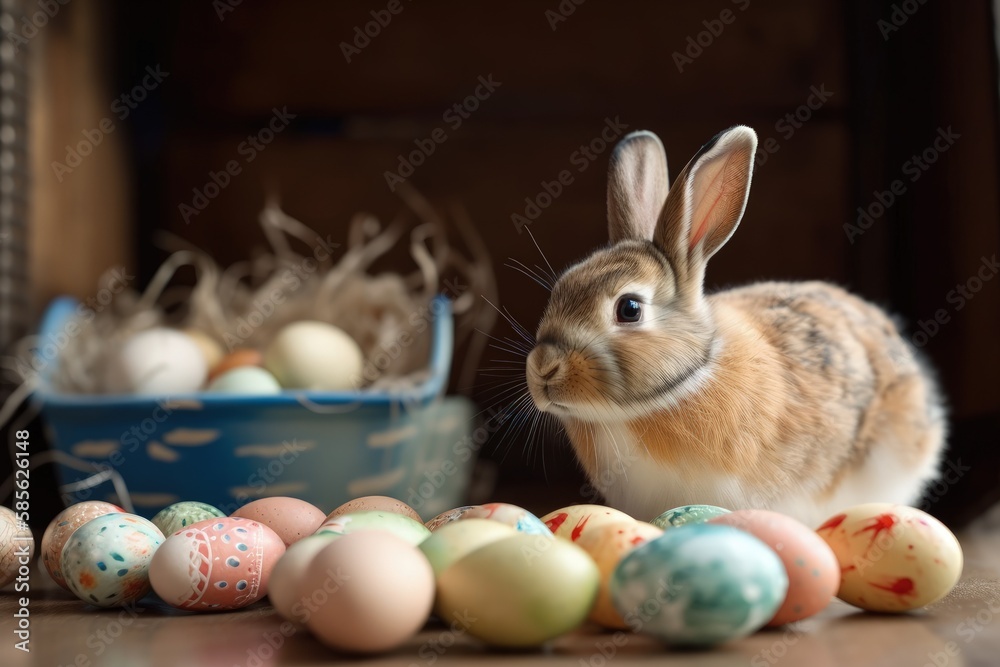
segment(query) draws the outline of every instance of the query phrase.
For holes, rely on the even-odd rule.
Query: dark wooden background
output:
[[[243,2],[219,17],[216,2],[115,2],[104,8],[112,37],[106,57],[122,90],[140,77],[145,66],[160,63],[170,76],[127,121],[135,230],[134,264],[145,281],[165,255],[151,243],[155,230],[167,229],[211,252],[226,265],[264,243],[255,218],[270,187],[278,191],[286,210],[325,234],[343,237],[349,217],[362,208],[388,218],[402,206],[384,182],[399,156],[441,124],[442,113],[473,91],[480,75],[491,75],[502,84],[416,171],[409,181],[434,202],[461,201],[490,247],[498,274],[501,301],[530,331],[536,324],[547,293],[502,264],[510,256],[532,264],[540,261],[527,235],[517,233],[510,219],[569,163],[571,153],[598,135],[607,117],[660,134],[674,175],[705,140],[728,125],[747,123],[780,148],[758,167],[744,224],[708,269],[710,288],[763,279],[826,279],[841,283],[900,314],[913,330],[942,307],[952,318],[923,348],[940,372],[954,418],[951,458],[976,467],[930,508],[953,521],[966,520],[1000,497],[998,350],[1000,279],[991,281],[958,313],[945,298],[1000,248],[997,159],[997,69],[989,1],[929,2],[884,36],[895,2],[823,2],[607,2],[587,0],[553,30],[545,13],[560,2],[401,2],[403,10],[348,64],[339,46],[385,2]],[[542,213],[530,229],[557,270],[605,242],[605,152]],[[583,483],[568,446],[549,436],[542,455],[523,453],[524,434],[512,434],[485,453],[500,464],[500,498],[571,497]],[[191,224],[184,224],[177,207],[236,155],[239,142],[266,123],[273,107],[284,108],[298,116]],[[903,163],[933,143],[939,129],[951,126],[962,137],[853,244],[843,227],[903,173]],[[735,19],[679,72],[673,57],[725,10]],[[790,135],[780,121],[806,102],[815,86],[834,94]],[[485,406],[492,395],[481,386],[472,392]]]

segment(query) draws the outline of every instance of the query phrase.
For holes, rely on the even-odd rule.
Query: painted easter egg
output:
[[[389,532],[414,545],[418,545],[432,533],[421,523],[406,516],[391,512],[371,511],[347,514],[325,520],[316,531],[318,533],[329,533],[339,536],[359,532],[378,530]]]
[[[585,531],[593,530],[602,525],[621,522],[634,521],[632,517],[618,510],[606,506],[590,504],[580,504],[562,508],[549,513],[541,517],[541,521],[549,528],[556,537],[561,537],[575,542],[581,538]]]
[[[303,624],[307,621],[310,614],[310,598],[300,599],[299,591],[309,565],[316,554],[332,541],[339,537],[330,533],[321,533],[303,538],[290,545],[276,563],[271,573],[268,585],[268,598],[278,614],[287,620]]]
[[[20,525],[15,512],[4,506],[0,506],[0,588],[5,586],[22,574],[27,578],[32,557],[34,553],[34,540],[30,529],[25,525]]]
[[[184,528],[167,538],[156,552],[149,569],[149,580],[158,596],[174,607],[199,611],[214,611],[238,609],[253,603],[266,594],[272,568],[285,551],[284,543],[274,531],[259,522],[238,517],[222,517],[203,520]]]
[[[70,590],[60,568],[60,561],[63,548],[65,544],[75,530],[92,519],[111,513],[125,513],[124,509],[116,505],[100,501],[84,501],[67,507],[54,517],[47,527],[43,535],[41,543],[41,554],[43,564],[54,581],[64,589]]]
[[[663,534],[663,530],[651,524],[628,519],[622,522],[603,523],[586,531],[575,543],[594,559],[600,574],[600,586],[597,598],[589,616],[590,620],[608,628],[623,629],[627,627],[621,615],[614,606],[610,591],[610,579],[617,565],[626,554],[640,545]]]
[[[240,395],[271,395],[280,393],[282,389],[276,378],[269,372],[262,368],[254,366],[244,366],[231,369],[218,375],[207,386],[206,390],[211,392]]]
[[[527,533],[517,533],[476,549],[444,570],[438,578],[438,600],[436,609],[446,623],[461,623],[470,635],[495,646],[516,647],[537,646],[574,629],[585,621],[598,592],[600,572],[588,554],[571,542]],[[474,617],[475,622],[462,621]]]
[[[326,518],[322,510],[304,500],[290,497],[275,496],[258,499],[243,506],[231,514],[235,517],[241,517],[258,521],[269,527],[280,536],[286,547],[307,536],[314,534]]]
[[[155,553],[164,540],[162,532],[150,521],[136,515],[124,513],[110,513],[95,518],[82,525],[73,532],[62,550],[60,568],[70,591],[82,600],[103,607],[119,606],[139,600],[150,591],[149,568]]]
[[[527,510],[518,506],[506,503],[489,503],[482,505],[476,506],[461,515],[458,520],[477,518],[492,520],[509,525],[519,532],[552,537],[552,533],[546,525],[536,516]]]
[[[767,623],[775,614],[785,597],[788,581],[781,561],[772,549],[755,537],[732,527],[700,524],[687,526],[684,530],[666,530],[663,535],[637,547],[623,558],[612,575],[610,589],[615,606],[630,629],[655,636],[673,645],[708,646],[749,635]]]
[[[785,599],[768,625],[777,626],[804,619],[821,611],[827,606],[836,594],[840,583],[840,567],[836,557],[828,545],[810,528],[790,517],[779,513],[765,510],[738,510],[709,520],[709,524],[726,525],[745,531],[755,536],[774,550],[783,563],[789,583]]]
[[[182,501],[171,505],[158,512],[151,520],[161,531],[167,537],[185,527],[206,519],[226,516],[223,511],[208,504],[195,501]]]
[[[437,577],[449,566],[466,555],[487,544],[518,533],[515,528],[504,523],[482,519],[469,519],[450,523],[441,526],[418,546],[428,559]]]
[[[821,525],[816,532],[832,549],[838,560],[842,576],[837,596],[846,602],[868,610],[886,612],[901,612],[925,606],[942,598],[957,584],[963,568],[963,553],[957,538],[945,525],[925,512],[908,506],[884,503],[870,503],[852,507],[832,517]]]
[[[712,505],[686,505],[667,510],[649,522],[665,530],[670,528],[703,523],[713,518],[730,512],[730,510]]]
[[[403,515],[418,521],[422,521],[421,517],[412,507],[397,499],[386,496],[366,496],[351,500],[338,507],[327,515],[327,519],[359,511],[378,511],[391,512]]]
[[[478,505],[471,505],[467,506],[463,506],[447,510],[427,521],[424,525],[432,532],[436,530],[442,526],[460,519],[468,512],[479,507]]]

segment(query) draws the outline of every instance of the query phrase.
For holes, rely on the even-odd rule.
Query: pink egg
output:
[[[777,626],[804,619],[824,609],[834,597],[840,583],[840,566],[832,550],[813,530],[788,516],[767,510],[739,510],[710,519],[707,523],[733,526],[751,534],[772,548],[780,558],[787,572],[789,584],[785,599],[768,625]]]
[[[305,501],[289,497],[267,497],[251,502],[232,513],[232,517],[239,517],[258,521],[272,529],[282,540],[286,547],[305,537],[314,534],[327,517],[320,509]]]
[[[124,509],[116,505],[100,501],[87,501],[72,505],[61,512],[50,522],[42,538],[41,547],[42,562],[54,581],[60,586],[66,590],[70,589],[60,568],[60,563],[62,551],[66,543],[75,530],[92,519],[111,513],[125,513]]]
[[[275,532],[260,522],[240,517],[224,517],[202,520],[178,531],[164,541],[156,552],[150,565],[149,578],[155,592],[166,602],[174,607],[199,611],[216,611],[237,609],[251,604],[266,595],[271,570],[285,551],[285,545]]]
[[[422,522],[420,515],[411,507],[402,501],[388,496],[366,496],[351,500],[335,509],[326,518],[331,519],[344,515],[362,511],[377,511],[390,512],[403,515]]]

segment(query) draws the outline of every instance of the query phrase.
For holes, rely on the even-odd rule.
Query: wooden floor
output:
[[[302,630],[286,636],[280,632],[281,621],[266,602],[236,613],[197,615],[177,612],[152,599],[141,603],[133,611],[97,610],[71,598],[40,574],[33,576],[30,609],[31,653],[26,654],[14,648],[15,637],[6,629],[0,634],[0,667],[30,665],[42,667],[87,666],[141,667],[167,665],[226,667],[233,665],[260,667],[275,665],[305,666],[363,664],[367,667],[488,664],[528,666],[537,664],[574,666],[684,665],[765,667],[769,665],[850,666],[961,667],[1000,665],[1000,530],[975,532],[962,536],[967,562],[961,583],[946,599],[919,613],[895,616],[862,613],[838,601],[818,617],[784,629],[767,631],[707,652],[672,652],[649,638],[584,630],[562,638],[542,651],[506,652],[484,649],[468,637],[454,636],[445,627],[431,625],[404,647],[389,655],[360,660],[332,652]],[[0,627],[10,628],[18,597],[10,588],[0,594]]]

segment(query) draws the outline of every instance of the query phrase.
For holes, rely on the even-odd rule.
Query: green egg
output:
[[[710,519],[730,512],[730,510],[712,505],[697,504],[677,507],[666,511],[649,522],[664,530],[674,527],[704,523]]]
[[[492,542],[514,535],[518,532],[514,527],[488,519],[473,518],[442,525],[418,546],[428,559],[437,577],[452,564],[466,555]]]
[[[198,501],[182,501],[168,506],[156,514],[151,521],[167,537],[187,526],[205,519],[211,518],[226,517],[225,513],[213,506]]]
[[[751,634],[766,624],[773,616],[785,598],[789,581],[784,566],[773,550],[757,538],[732,527],[717,525],[693,525],[681,530],[668,530],[661,536],[641,545],[625,556],[612,573],[610,591],[615,607],[631,629],[654,636],[670,644],[692,646],[710,646]]]
[[[356,532],[375,530],[380,530],[391,533],[404,540],[414,545],[420,545],[431,533],[423,524],[409,517],[391,512],[375,511],[362,511],[347,514],[328,519],[317,529],[316,534],[321,534],[325,533],[340,536]]]
[[[221,393],[247,395],[264,395],[281,393],[281,386],[272,374],[263,368],[252,366],[241,366],[222,373],[208,385],[207,391]]]

